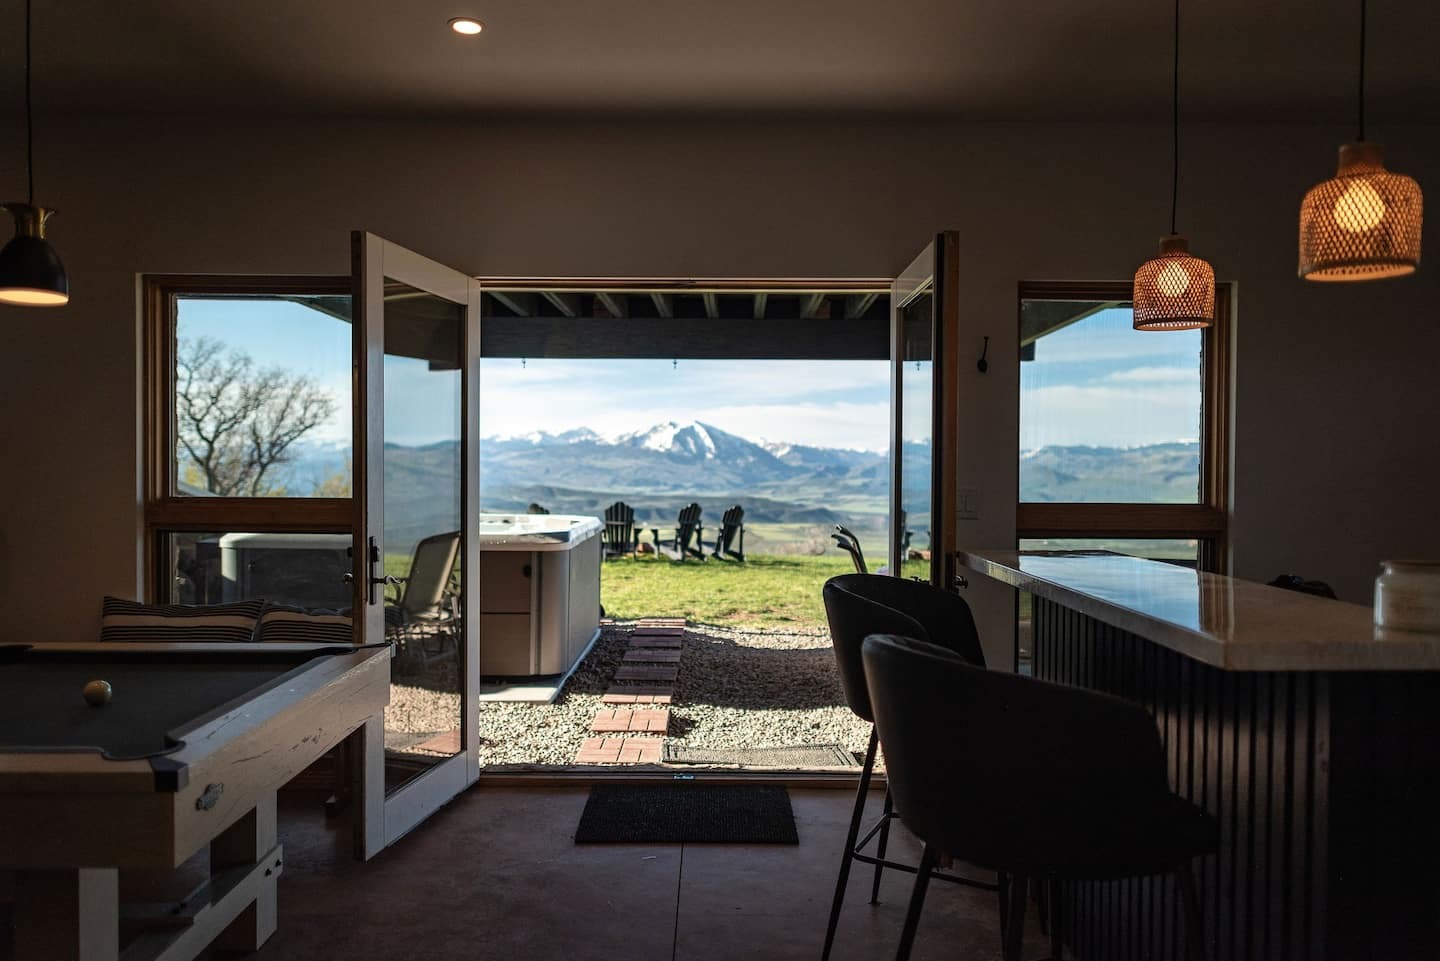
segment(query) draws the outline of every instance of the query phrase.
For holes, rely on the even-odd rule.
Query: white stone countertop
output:
[[[1440,635],[1385,630],[1374,627],[1372,608],[1149,560],[1113,554],[1024,554],[1011,550],[961,550],[960,564],[1018,589],[1028,591],[1214,667],[1237,671],[1357,671],[1440,670]]]

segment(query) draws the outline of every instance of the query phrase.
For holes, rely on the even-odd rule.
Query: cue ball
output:
[[[93,706],[98,706],[108,703],[112,696],[112,688],[109,682],[102,680],[92,680],[84,686],[82,694],[87,703]]]

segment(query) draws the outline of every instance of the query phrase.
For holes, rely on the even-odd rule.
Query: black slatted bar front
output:
[[[1218,856],[1193,866],[1201,896],[1205,940],[1212,959],[1308,959],[1321,957],[1324,883],[1315,883],[1315,839],[1325,837],[1328,755],[1312,733],[1329,727],[1324,695],[1329,675],[1227,672],[1200,663],[1038,596],[1033,599],[1034,673],[1042,679],[1104,691],[1144,705],[1155,717],[1166,748],[1173,788],[1220,819],[1221,847]],[[1080,958],[1110,961],[1184,958],[1185,931],[1178,896],[1171,878],[1068,885],[1065,894],[1066,941]]]
[[[1230,671],[1209,665],[1036,595],[1032,607],[1033,672],[1042,679],[1106,692],[1142,704],[1153,714],[1166,748],[1172,787],[1220,821],[1220,851],[1192,867],[1200,892],[1208,961],[1429,961],[1440,956],[1440,671]],[[1063,893],[1064,940],[1085,961],[1131,961],[1184,958],[1185,931],[1175,886],[1168,878],[1067,885]]]

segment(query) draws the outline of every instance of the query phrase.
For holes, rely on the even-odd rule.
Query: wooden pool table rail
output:
[[[327,656],[286,684],[269,687],[256,697],[233,705],[188,732],[184,746],[170,757],[189,774],[177,791],[158,790],[149,761],[110,761],[92,752],[14,753],[0,755],[0,869],[16,870],[16,961],[155,961],[191,958],[211,942],[252,950],[263,944],[275,927],[275,882],[284,864],[275,825],[276,793],[280,787],[328,751],[350,739],[377,739],[389,693],[389,651],[365,648]],[[209,844],[212,877],[198,893],[193,915],[185,927],[141,935],[121,956],[118,952],[118,870],[176,868]],[[358,830],[380,800],[362,796],[356,810]]]

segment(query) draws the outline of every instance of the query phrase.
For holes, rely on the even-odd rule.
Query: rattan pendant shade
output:
[[[1180,24],[1179,0],[1174,1],[1174,47],[1172,101],[1172,186],[1171,233],[1160,240],[1159,255],[1143,263],[1136,272],[1132,288],[1133,329],[1145,331],[1180,330],[1208,327],[1213,322],[1215,307],[1215,280],[1213,268],[1208,262],[1189,253],[1187,240],[1175,231],[1178,201],[1179,143],[1179,125],[1178,121]]]
[[[1380,146],[1366,142],[1342,145],[1337,176],[1308,190],[1300,209],[1298,276],[1311,281],[1348,282],[1383,279],[1413,273],[1420,263],[1423,195],[1417,182],[1410,177],[1385,170]]]
[[[1133,327],[1138,330],[1182,330],[1208,326],[1214,318],[1215,285],[1214,270],[1208,262],[1189,253],[1187,241],[1179,235],[1171,235],[1161,239],[1159,256],[1145,262],[1136,272],[1133,287]]]
[[[1410,177],[1387,171],[1380,146],[1365,140],[1365,82],[1367,1],[1360,0],[1358,79],[1358,128],[1356,142],[1341,146],[1337,176],[1310,189],[1302,201],[1299,220],[1298,276],[1306,280],[1324,282],[1356,282],[1403,276],[1417,271],[1420,262],[1423,196],[1418,183]]]

